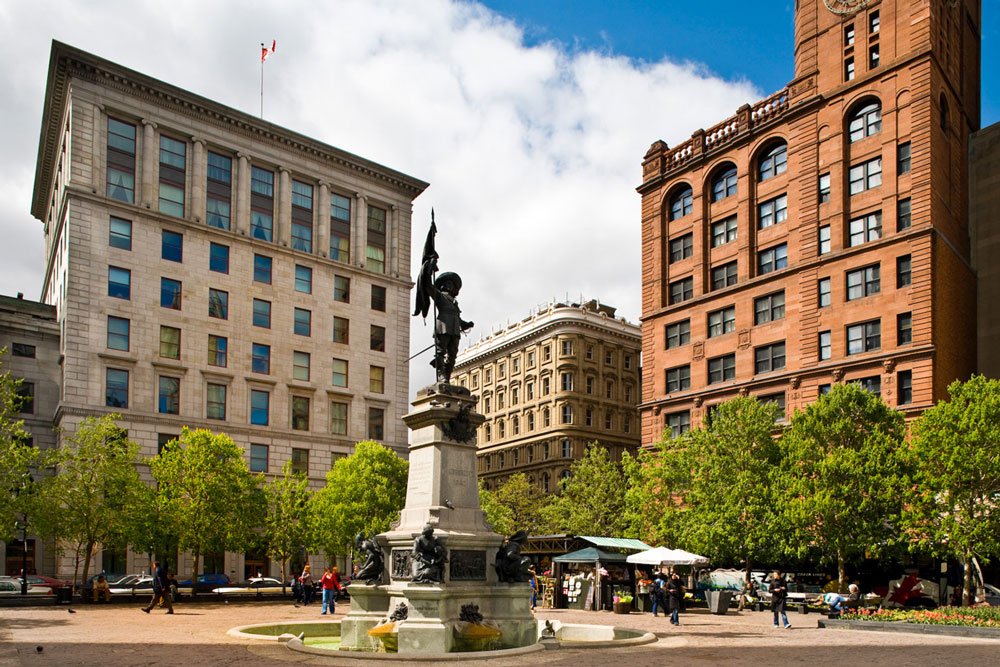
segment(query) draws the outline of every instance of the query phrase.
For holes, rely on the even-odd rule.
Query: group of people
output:
[[[667,579],[662,572],[658,572],[653,580],[651,589],[652,609],[653,617],[658,616],[658,611],[663,611],[665,617],[669,611],[671,625],[679,625],[679,614],[684,594],[684,588],[683,583],[678,573],[674,571]]]
[[[324,572],[319,581],[322,598],[321,615],[331,614],[335,613],[335,605],[337,597],[342,590],[338,566],[324,567]],[[315,583],[310,564],[306,563],[303,568],[302,572],[296,579],[293,586],[293,594],[297,603],[307,606],[312,603],[315,592]]]

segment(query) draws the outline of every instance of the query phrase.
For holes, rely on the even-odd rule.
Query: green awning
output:
[[[579,539],[584,540],[598,547],[618,549],[623,549],[635,551],[645,551],[653,548],[638,539],[624,538],[595,537],[589,536],[577,536]]]
[[[608,552],[602,550],[595,547],[588,547],[583,549],[559,556],[555,557],[552,561],[562,563],[594,563],[598,562],[607,563],[622,563],[626,562],[626,555],[618,553]]]

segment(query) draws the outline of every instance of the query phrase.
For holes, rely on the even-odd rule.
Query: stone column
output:
[[[235,179],[235,215],[231,225],[241,235],[248,236],[250,227],[250,173],[251,167],[249,157],[242,153],[237,153],[237,171]]]
[[[205,222],[206,216],[207,159],[205,149],[205,142],[202,138],[192,137],[193,149],[191,175],[191,196],[190,207],[188,211],[188,217],[196,222]]]
[[[136,203],[150,209],[157,210],[158,192],[156,180],[158,176],[158,145],[156,139],[156,123],[146,119],[142,119],[143,135],[141,161],[141,183],[137,193],[141,196]]]
[[[329,185],[324,182],[320,182],[318,186],[318,195],[314,202],[314,211],[315,249],[320,256],[329,257],[330,205],[330,194]]]
[[[278,167],[279,173],[278,196],[276,200],[277,209],[275,217],[275,242],[285,247],[290,247],[291,195],[291,182],[289,170],[283,167]]]

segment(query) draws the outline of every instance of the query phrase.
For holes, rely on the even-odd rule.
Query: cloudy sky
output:
[[[28,214],[51,39],[59,40],[248,113],[259,112],[259,42],[277,39],[277,52],[265,65],[264,118],[432,183],[414,204],[414,249],[419,252],[433,206],[436,210],[441,269],[460,272],[466,285],[461,298],[466,317],[478,323],[473,340],[553,299],[599,298],[635,322],[640,312],[639,182],[641,158],[652,141],[662,139],[673,145],[782,86],[792,75],[792,0],[772,0],[751,16],[720,10],[719,3],[575,0],[488,0],[483,4],[462,0],[205,1],[97,0],[0,1],[0,29],[5,36],[5,56],[0,69],[0,142],[5,158],[0,164],[0,293],[39,299],[43,262],[40,224]],[[416,321],[411,348],[415,352],[429,343],[430,330]],[[421,386],[432,379],[423,361],[415,362],[410,386]],[[758,52],[759,58],[740,57],[740,48]]]

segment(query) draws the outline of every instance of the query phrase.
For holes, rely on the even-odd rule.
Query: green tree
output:
[[[374,441],[363,441],[356,444],[354,453],[347,457],[338,459],[328,473],[326,486],[313,495],[310,504],[312,544],[329,556],[348,553],[356,534],[363,532],[369,535],[387,531],[405,504],[408,463],[391,450]]]
[[[625,520],[628,535],[640,539],[649,544],[674,545],[683,543],[682,519],[687,507],[682,500],[682,493],[689,487],[691,475],[685,464],[685,452],[690,440],[690,434],[673,437],[667,430],[655,449],[640,449],[634,456],[627,454],[623,456],[623,474],[627,483],[625,495]]]
[[[263,535],[268,556],[281,563],[282,582],[287,581],[287,565],[290,559],[303,550],[309,542],[309,502],[312,495],[310,491],[308,478],[304,474],[292,472],[292,466],[290,461],[283,467],[281,476],[275,478],[264,486],[267,508],[263,528]]]
[[[801,555],[811,547],[817,549],[821,559],[836,561],[841,589],[846,590],[846,563],[867,553],[882,554],[898,541],[902,494],[909,481],[908,456],[904,446],[905,426],[902,414],[888,407],[879,397],[854,383],[835,386],[832,391],[793,416],[791,424],[782,441],[787,457],[783,479],[776,482],[779,486],[786,485],[790,499],[784,506],[789,525],[795,532],[789,545]]]
[[[571,466],[569,477],[563,481],[561,493],[552,497],[549,503],[542,508],[541,514],[547,531],[585,535],[621,537],[628,528],[624,515],[626,483],[620,463],[611,459],[609,452],[606,448],[595,442],[588,445],[585,455]]]
[[[157,504],[161,511],[159,519],[167,524],[177,536],[179,548],[192,551],[194,558],[194,575],[198,575],[201,555],[206,552],[245,549],[253,542],[256,530],[265,515],[259,487],[262,478],[250,472],[243,456],[243,450],[227,435],[214,433],[206,429],[193,430],[185,427],[178,439],[167,444],[159,455],[150,460],[150,468],[158,485]]]
[[[948,386],[949,400],[940,402],[922,414],[914,424],[912,445],[915,473],[904,515],[908,536],[917,547],[941,556],[958,559],[964,566],[963,596],[967,604],[973,594],[972,565],[973,557],[986,561],[1000,554],[1000,442],[1000,380],[974,376],[966,382],[957,381]]]
[[[146,508],[142,504],[146,488],[136,468],[139,458],[139,448],[116,423],[120,416],[112,413],[99,418],[91,417],[84,419],[75,432],[64,439],[57,474],[45,481],[47,503],[51,509],[51,520],[39,525],[41,533],[70,542],[75,553],[77,566],[82,554],[83,562],[82,580],[86,581],[89,575],[92,555],[98,545],[123,544]],[[74,581],[79,573],[74,570]]]
[[[5,369],[0,375],[0,539],[8,539],[14,535],[20,514],[28,514],[32,498],[29,492],[31,473],[39,466],[40,454],[38,448],[29,445],[29,437],[24,428],[24,423],[20,416],[23,399],[18,393],[22,381]],[[7,354],[6,348],[0,348],[0,360]]]
[[[503,482],[492,493],[480,488],[480,498],[481,506],[487,514],[487,519],[497,533],[509,536],[520,529],[536,535],[542,523],[541,510],[543,503],[542,493],[538,487],[530,483],[526,475],[522,473],[516,473]],[[486,504],[483,504],[484,494],[490,494],[485,496]]]

